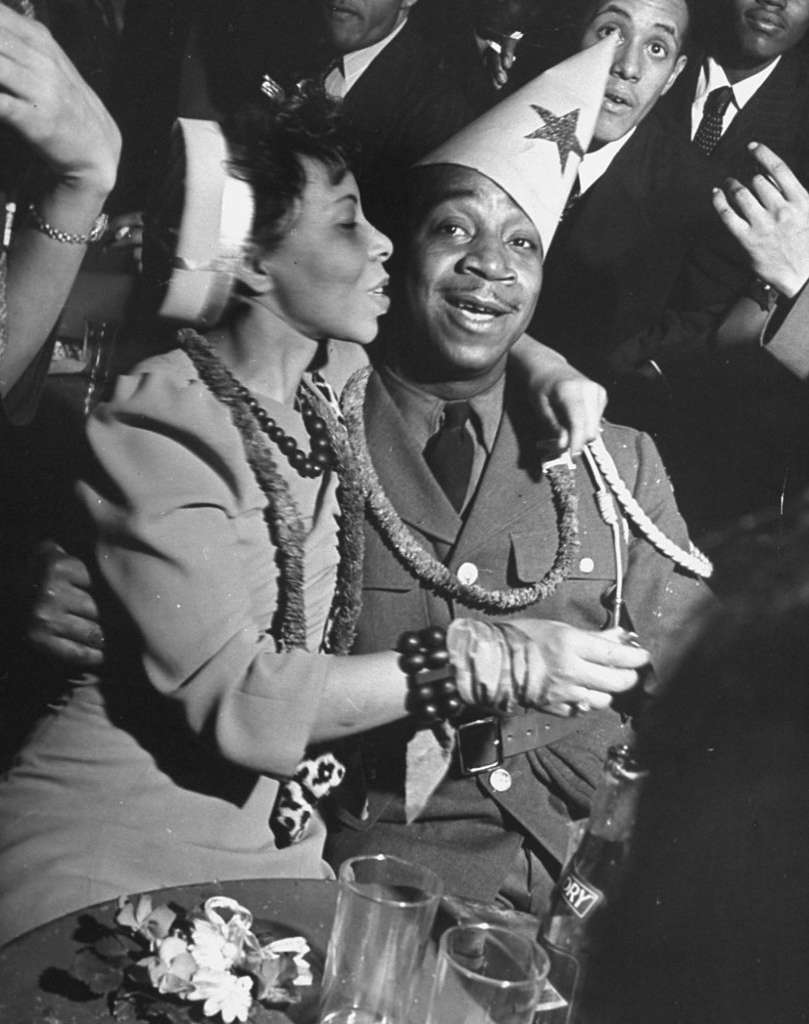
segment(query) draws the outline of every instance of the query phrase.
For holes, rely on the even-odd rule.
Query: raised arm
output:
[[[724,190],[716,189],[714,195],[714,207],[727,228],[745,251],[754,272],[788,299],[793,298],[809,279],[809,194],[786,164],[766,146],[752,142],[749,147],[762,170],[754,176],[748,188],[735,179],[727,179]]]
[[[523,335],[512,349],[510,358],[516,361],[529,382],[529,390],[534,395],[537,412],[547,424],[550,439],[555,439],[558,451],[571,450],[574,454],[579,452],[586,443],[598,436],[600,423],[607,401],[607,393],[604,388],[577,371],[561,354],[527,335]]]
[[[40,220],[64,235],[84,239],[91,231],[115,179],[121,139],[112,118],[44,26],[0,5],[0,122],[18,135],[30,155],[32,179],[42,183],[35,191],[25,191],[13,182],[7,198],[20,199],[12,245],[8,256],[6,337],[0,341],[0,396],[5,397],[41,349],[61,311],[84,255],[86,243],[60,241],[37,228],[27,212],[27,202],[33,202]]]

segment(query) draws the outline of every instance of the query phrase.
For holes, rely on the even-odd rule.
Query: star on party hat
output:
[[[579,164],[590,143],[602,103],[617,41],[616,37],[610,36],[550,69],[498,104],[425,157],[417,165],[453,164],[476,170],[496,183],[523,209],[537,227],[546,253],[577,174]]]

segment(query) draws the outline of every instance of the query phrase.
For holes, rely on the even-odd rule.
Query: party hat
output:
[[[609,36],[545,72],[502,101],[419,161],[418,165],[454,164],[476,170],[496,183],[516,202],[533,221],[538,230],[546,253],[577,175],[579,164],[590,143],[602,103],[617,44],[616,37]]]

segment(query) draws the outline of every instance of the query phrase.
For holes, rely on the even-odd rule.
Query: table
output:
[[[81,916],[86,913],[111,924],[116,904],[114,900],[63,917],[27,933],[0,949],[0,1020],[5,1024],[101,1024],[109,1019],[102,999],[80,1002],[70,998],[69,984],[61,972],[69,972],[73,956],[79,945],[74,938]],[[337,884],[329,881],[288,879],[268,879],[199,884],[157,891],[154,902],[176,902],[189,910],[211,895],[230,895],[253,912],[254,917],[283,925],[304,936],[315,951],[324,956],[335,910]],[[279,1013],[279,1024],[287,1017]]]

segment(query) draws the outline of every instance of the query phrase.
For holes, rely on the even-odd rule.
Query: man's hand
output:
[[[46,541],[38,547],[35,570],[35,595],[27,635],[29,641],[33,648],[70,670],[97,670],[104,662],[104,637],[99,621],[99,612],[93,595],[90,576],[84,563],[66,553],[56,542]]]
[[[105,197],[114,184],[120,148],[120,135],[110,115],[44,26],[0,4],[0,122],[15,130],[47,165],[60,181],[68,185],[93,186]]]
[[[715,190],[713,200],[714,207],[727,228],[747,253],[756,274],[788,298],[794,298],[809,278],[809,195],[787,165],[766,146],[752,142],[749,148],[764,171],[755,175],[749,189],[731,177],[725,184],[724,190]]]
[[[516,50],[522,34],[516,33],[502,37],[497,40],[487,40],[487,45],[482,56],[483,63],[493,86],[498,91],[504,88],[508,82],[509,75],[516,58]]]
[[[589,631],[551,620],[520,619],[509,621],[528,638],[536,650],[525,659],[532,677],[528,682],[527,692],[532,695],[531,705],[558,714],[568,716],[580,706],[603,709],[609,707],[614,696],[632,689],[640,681],[640,670],[650,663],[649,653],[643,648],[621,642],[616,631],[604,632]]]

